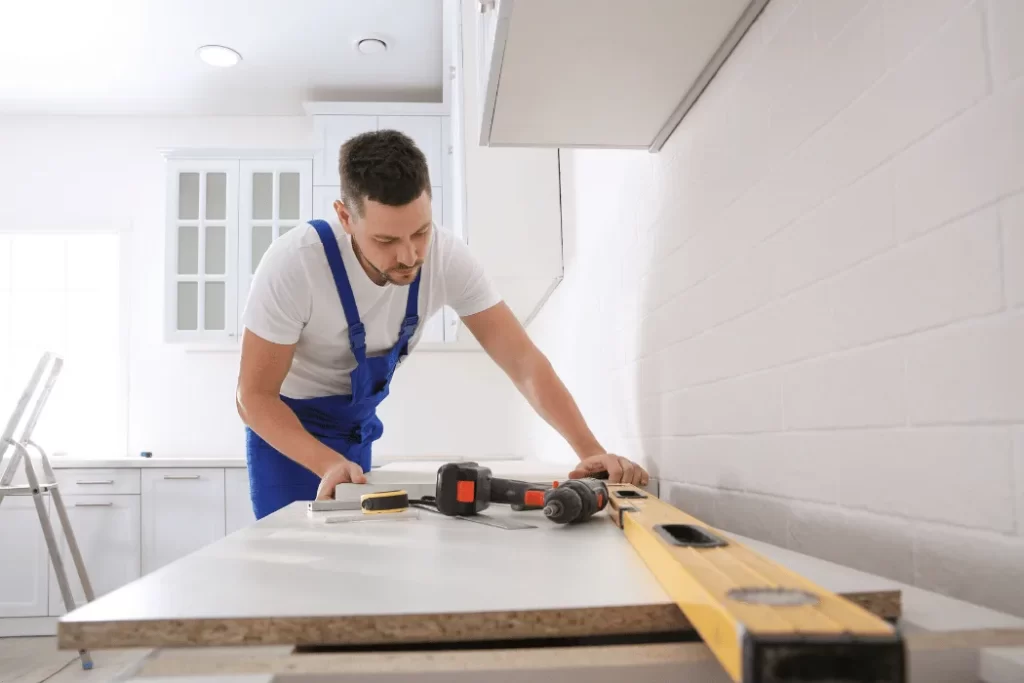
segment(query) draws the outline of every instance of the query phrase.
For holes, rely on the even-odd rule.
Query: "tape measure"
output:
[[[392,491],[382,491],[365,494],[360,497],[360,507],[364,514],[382,514],[402,512],[409,508],[409,496],[405,490],[394,490]]]

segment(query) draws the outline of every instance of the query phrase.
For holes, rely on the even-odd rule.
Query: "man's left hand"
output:
[[[577,479],[592,476],[603,471],[607,471],[608,475],[607,483],[628,483],[644,487],[649,481],[649,475],[641,466],[624,457],[608,453],[604,453],[582,459],[576,469],[569,473],[569,479]]]

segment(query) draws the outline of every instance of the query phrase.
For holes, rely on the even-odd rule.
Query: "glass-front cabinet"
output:
[[[165,339],[171,342],[189,342],[205,346],[236,346],[241,329],[240,317],[255,269],[272,242],[295,226],[312,218],[312,159],[230,159],[172,158],[167,161],[167,238]]]

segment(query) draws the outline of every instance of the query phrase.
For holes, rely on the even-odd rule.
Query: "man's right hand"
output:
[[[322,477],[316,495],[316,500],[326,500],[334,498],[334,489],[338,484],[347,483],[366,484],[366,479],[359,464],[343,459],[336,464],[330,467]]]

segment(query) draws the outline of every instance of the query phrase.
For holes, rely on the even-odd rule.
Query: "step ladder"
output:
[[[44,495],[49,494],[61,523],[67,545],[76,568],[87,603],[94,600],[94,593],[62,499],[59,487],[45,451],[32,440],[32,434],[63,366],[63,359],[48,351],[41,356],[0,437],[0,466],[4,465],[5,454],[12,452],[0,478],[0,504],[6,496],[32,496],[66,610],[70,612],[76,608],[64,564],[59,551],[57,539],[46,508]],[[83,669],[91,669],[94,663],[88,651],[79,650]],[[17,485],[13,483],[20,465],[24,465],[26,485]],[[37,452],[42,478],[37,474],[29,448]]]

